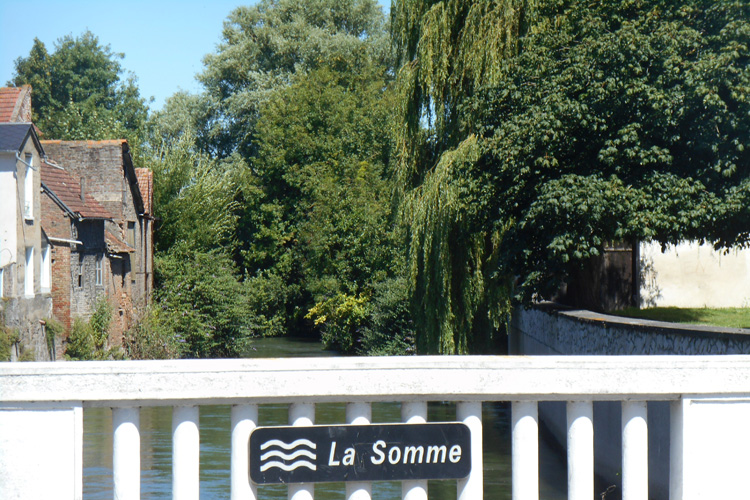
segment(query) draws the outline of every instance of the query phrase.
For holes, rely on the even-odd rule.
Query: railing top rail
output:
[[[294,402],[327,402],[423,400],[468,401],[513,400],[571,400],[577,398],[603,400],[670,400],[685,394],[707,394],[727,396],[750,393],[750,356],[432,356],[357,358],[294,358],[151,361],[26,363],[0,363],[0,405],[25,402],[80,401],[89,406],[104,406]]]

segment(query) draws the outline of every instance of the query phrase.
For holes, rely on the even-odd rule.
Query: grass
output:
[[[704,325],[733,328],[745,328],[750,329],[750,308],[692,308],[658,307],[647,309],[639,309],[631,308],[620,311],[611,312],[612,315],[678,323]]]

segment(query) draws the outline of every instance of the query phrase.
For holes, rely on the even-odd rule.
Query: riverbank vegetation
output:
[[[107,128],[74,120],[89,115],[126,127],[115,131],[136,143],[136,162],[155,171],[156,289],[153,308],[127,342],[131,357],[217,357],[241,355],[249,338],[292,334],[322,338],[329,347],[348,353],[377,354],[490,352],[502,336],[512,305],[553,296],[565,279],[602,253],[607,241],[658,241],[665,245],[692,238],[722,248],[747,244],[750,237],[750,4],[737,0],[658,1],[491,0],[393,1],[389,21],[374,0],[263,0],[229,13],[220,45],[205,57],[201,94],[178,93],[145,121],[135,79],[120,80],[116,54],[90,34],[62,40],[52,56],[37,42],[28,58],[17,60],[15,84],[34,83],[34,102],[54,110],[55,124],[38,123],[45,132],[65,139]],[[47,82],[72,73],[68,61],[74,56],[88,63],[82,71],[107,76],[99,86],[107,95],[83,99],[75,93],[57,95]],[[69,77],[70,86],[85,86],[87,79]]]

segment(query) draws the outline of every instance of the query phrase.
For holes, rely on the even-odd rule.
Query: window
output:
[[[79,289],[83,286],[83,272],[84,268],[83,259],[83,255],[79,256],[78,274],[77,279]]]
[[[95,269],[96,277],[96,285],[100,287],[103,283],[103,258],[100,254],[96,258],[96,265]]]
[[[33,219],[34,186],[33,167],[33,157],[30,153],[25,155],[25,160],[27,164],[25,169],[24,190],[24,219]]]
[[[135,241],[136,243],[135,230],[135,222],[129,221],[128,220],[127,227],[127,243],[130,247],[135,248],[136,246]]]
[[[26,250],[26,263],[24,283],[25,283],[25,295],[28,297],[34,297],[34,248],[29,246]]]
[[[45,245],[42,250],[42,264],[40,281],[40,285],[43,292],[49,292],[51,287],[51,248],[49,245]]]

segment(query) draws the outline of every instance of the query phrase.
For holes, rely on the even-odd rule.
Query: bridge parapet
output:
[[[382,401],[401,402],[404,422],[425,421],[427,401],[457,401],[457,420],[465,422],[472,432],[472,474],[457,482],[459,500],[482,499],[481,434],[481,402],[512,401],[513,499],[538,499],[538,401],[567,401],[569,500],[594,499],[593,402],[598,401],[622,401],[623,498],[648,498],[648,437],[646,401],[671,401],[670,499],[719,498],[743,491],[750,436],[750,356],[589,356],[499,357],[491,356],[413,357],[33,363],[0,363],[0,488],[5,498],[82,498],[82,465],[83,407],[112,407],[114,498],[137,499],[140,495],[140,455],[139,406],[173,406],[173,499],[198,498],[198,409],[199,405],[232,404],[231,499],[256,499],[256,489],[249,479],[247,444],[250,433],[257,425],[258,404],[289,402],[290,422],[300,426],[313,423],[315,403],[347,402],[347,423],[370,423],[370,403]],[[404,499],[426,498],[426,484],[422,481],[404,481]],[[347,499],[370,498],[368,483],[353,483],[347,485]],[[309,485],[290,486],[290,497],[299,500],[313,497]]]

